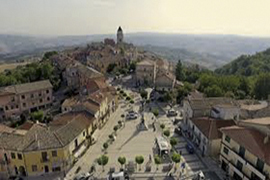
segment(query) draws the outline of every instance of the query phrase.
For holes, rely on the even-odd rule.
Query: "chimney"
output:
[[[269,135],[267,135],[264,139],[263,143],[264,141],[264,144],[267,144],[269,141]]]

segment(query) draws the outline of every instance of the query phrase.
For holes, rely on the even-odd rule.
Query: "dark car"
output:
[[[188,143],[187,142],[186,148],[189,153],[192,154],[194,153],[194,148],[192,144]]]
[[[175,128],[174,132],[177,134],[181,136],[182,134],[181,128],[180,127],[176,127],[178,128]]]

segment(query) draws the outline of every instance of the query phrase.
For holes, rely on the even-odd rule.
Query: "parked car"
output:
[[[174,125],[175,125],[181,122],[183,119],[182,117],[176,117],[172,120],[173,124]]]
[[[182,132],[180,127],[176,127],[178,128],[175,128],[174,132],[179,135],[182,136]]]
[[[189,154],[193,154],[194,152],[194,148],[192,144],[188,143],[187,142],[186,148],[189,153]]]
[[[167,116],[169,116],[167,117],[177,116],[177,111],[173,110],[175,109],[172,109],[168,110]]]
[[[129,174],[128,176],[127,172],[122,171],[120,172],[115,172],[108,175],[107,180],[129,180]]]
[[[88,180],[91,176],[91,174],[87,172],[85,173],[83,173],[75,177],[74,180]]]
[[[138,114],[134,111],[129,111],[127,115],[126,114],[126,119],[137,119],[138,118]]]

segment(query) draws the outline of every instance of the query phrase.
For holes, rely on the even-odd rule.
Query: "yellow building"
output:
[[[222,169],[226,171],[232,177],[237,180],[268,180],[270,177],[270,147],[269,136],[256,129],[252,127],[240,126],[234,126],[230,127],[222,128],[221,131],[223,133],[221,146],[220,153],[220,160]]]
[[[5,168],[1,169],[5,173],[9,175],[36,176],[48,173],[59,172],[66,172],[73,164],[75,159],[79,157],[87,148],[89,144],[89,138],[92,131],[92,125],[95,119],[93,116],[86,112],[78,112],[74,113],[70,112],[71,113],[60,114],[51,124],[47,125],[39,123],[34,124],[28,131],[23,131],[19,133],[15,130],[11,132],[2,132],[0,138],[1,158],[1,162],[4,162]]]

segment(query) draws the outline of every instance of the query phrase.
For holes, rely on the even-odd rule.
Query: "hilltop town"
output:
[[[250,78],[234,76],[224,77],[204,69],[197,65],[187,68],[183,67],[181,61],[175,64],[155,54],[139,49],[134,45],[125,41],[123,28],[119,27],[116,34],[116,40],[107,38],[102,42],[95,42],[83,47],[79,47],[45,53],[41,61],[32,63],[4,72],[0,76],[0,179],[63,179],[67,180],[114,179],[162,179],[166,178],[197,179],[226,179],[233,178],[237,180],[247,179],[260,180],[266,180],[270,178],[270,144],[269,140],[270,128],[270,110],[267,85],[261,82],[270,77],[266,75]],[[261,87],[262,91],[258,93],[253,91]],[[217,73],[223,72],[221,68]]]

